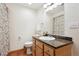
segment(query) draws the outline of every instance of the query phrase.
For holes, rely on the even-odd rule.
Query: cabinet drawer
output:
[[[43,43],[40,41],[36,40],[36,45],[40,47],[42,50],[43,48]]]
[[[37,46],[36,47],[36,56],[43,56],[43,49],[42,49]]]
[[[45,52],[50,55],[52,55],[50,56],[54,55],[54,48],[46,44],[44,44],[44,52]]]

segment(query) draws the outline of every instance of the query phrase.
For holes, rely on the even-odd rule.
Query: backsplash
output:
[[[8,28],[8,10],[5,4],[4,3],[0,3],[0,55],[4,55],[3,56],[7,55],[7,53],[9,49],[9,41]]]

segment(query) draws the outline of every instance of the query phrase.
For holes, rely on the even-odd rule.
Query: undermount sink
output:
[[[54,37],[46,36],[43,36],[39,37],[39,39],[44,40],[55,40],[55,38]]]

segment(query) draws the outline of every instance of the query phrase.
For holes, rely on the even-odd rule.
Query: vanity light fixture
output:
[[[32,2],[28,2],[29,5],[32,5]]]
[[[46,9],[47,8],[53,5],[55,3],[45,3],[43,7]]]
[[[44,5],[45,11],[46,12],[55,8],[59,5],[63,5],[63,3],[48,3]]]
[[[46,8],[47,8],[52,4],[50,3],[45,3],[43,7]]]

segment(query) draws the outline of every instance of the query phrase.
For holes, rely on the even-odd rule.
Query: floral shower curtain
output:
[[[9,41],[8,28],[9,28],[8,23],[8,7],[7,9],[6,4],[2,3],[0,3],[0,55],[4,55],[3,56],[7,55],[7,53],[9,49]]]

